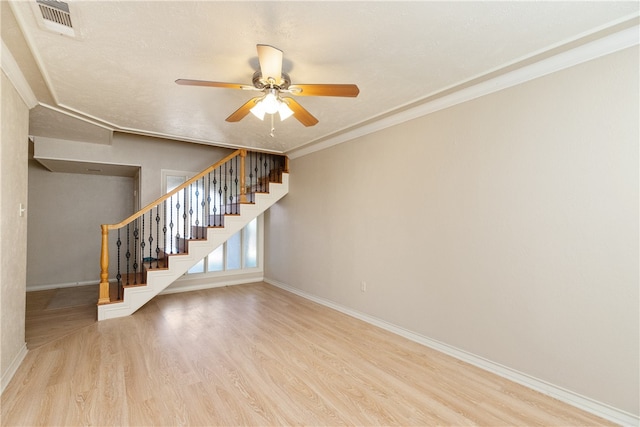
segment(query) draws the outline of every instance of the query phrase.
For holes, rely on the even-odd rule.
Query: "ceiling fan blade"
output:
[[[228,117],[226,119],[227,122],[237,122],[244,118],[250,111],[255,105],[257,100],[261,99],[261,97],[254,97],[248,101]]]
[[[258,44],[257,47],[258,56],[262,78],[266,80],[273,78],[277,86],[282,82],[282,74],[283,52],[277,48],[267,45]]]
[[[178,79],[174,82],[180,85],[197,86],[215,87],[237,89],[252,90],[256,89],[252,86],[245,85],[234,83],[217,82],[209,81],[195,80],[185,79]]]
[[[348,97],[357,97],[359,93],[359,88],[353,84],[297,84],[289,87],[291,93],[298,96],[325,96]]]
[[[293,98],[287,97],[281,99],[283,99],[291,109],[295,118],[302,123],[305,127],[313,126],[318,123],[318,119],[312,115],[296,101]]]

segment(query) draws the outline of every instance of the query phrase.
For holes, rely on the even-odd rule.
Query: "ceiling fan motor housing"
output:
[[[226,119],[227,122],[238,122],[251,112],[262,120],[265,113],[274,114],[279,111],[282,120],[292,115],[305,126],[313,126],[318,123],[318,119],[313,116],[292,97],[288,96],[282,97],[281,94],[309,96],[323,96],[356,97],[360,91],[355,84],[299,84],[291,86],[291,80],[288,74],[282,71],[283,55],[282,51],[272,46],[258,44],[257,47],[260,69],[253,74],[252,81],[253,86],[231,83],[199,80],[177,79],[176,83],[181,85],[202,86],[260,91],[263,95],[252,98],[246,102]]]
[[[279,89],[284,90],[288,89],[291,83],[289,75],[283,72],[281,75],[281,83],[278,85],[272,85],[262,77],[260,69],[253,74],[252,82],[254,87],[261,90],[266,88],[273,87]]]

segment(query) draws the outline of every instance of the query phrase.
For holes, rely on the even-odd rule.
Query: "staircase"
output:
[[[102,225],[101,279],[98,306],[98,321],[130,315],[184,274],[193,266],[287,194],[289,176],[287,166],[287,159],[283,156],[239,150],[208,168],[171,192],[155,201],[119,224]],[[109,262],[114,257],[116,262]]]

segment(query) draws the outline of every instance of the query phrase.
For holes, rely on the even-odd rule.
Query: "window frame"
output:
[[[203,265],[203,272],[191,272],[187,271],[184,275],[192,278],[199,277],[207,277],[226,276],[238,274],[261,272],[263,271],[263,215],[261,214],[255,218],[256,222],[256,267],[246,267],[246,253],[244,249],[244,235],[246,226],[239,230],[240,236],[241,267],[236,269],[227,269],[227,255],[228,257],[227,244],[228,240],[222,244],[223,248],[223,269],[215,271],[208,271],[208,255],[202,259]]]
[[[241,268],[237,269],[227,270],[227,242],[223,242],[223,270],[217,271],[208,271],[208,255],[203,258],[203,272],[196,272],[190,273],[186,271],[182,278],[191,278],[189,279],[243,275],[249,273],[263,273],[264,245],[264,224],[263,213],[256,218],[256,243],[257,247],[256,260],[256,267],[245,267],[246,264],[244,246],[244,234],[245,226],[240,230],[241,262]],[[162,190],[163,194],[167,194],[167,180],[169,176],[183,177],[186,181],[198,173],[189,171],[166,169],[161,169]]]

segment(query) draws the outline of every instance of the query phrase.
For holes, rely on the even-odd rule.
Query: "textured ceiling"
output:
[[[76,38],[58,34],[43,28],[33,1],[11,2],[16,22],[3,18],[3,36],[21,67],[40,103],[31,113],[31,134],[88,142],[110,143],[110,130],[154,135],[226,146],[252,147],[285,152],[354,128],[456,86],[507,67],[638,16],[638,2],[355,2],[69,1]],[[179,86],[173,82],[179,78],[220,81],[249,84],[258,65],[256,47],[258,43],[274,45],[284,51],[284,71],[290,74],[292,83],[355,83],[361,88],[358,98],[301,97],[296,100],[320,120],[316,126],[306,128],[292,117],[284,122],[275,121],[275,137],[269,137],[270,120],[262,122],[250,115],[237,123],[226,123],[225,118],[256,93],[229,89]]]

